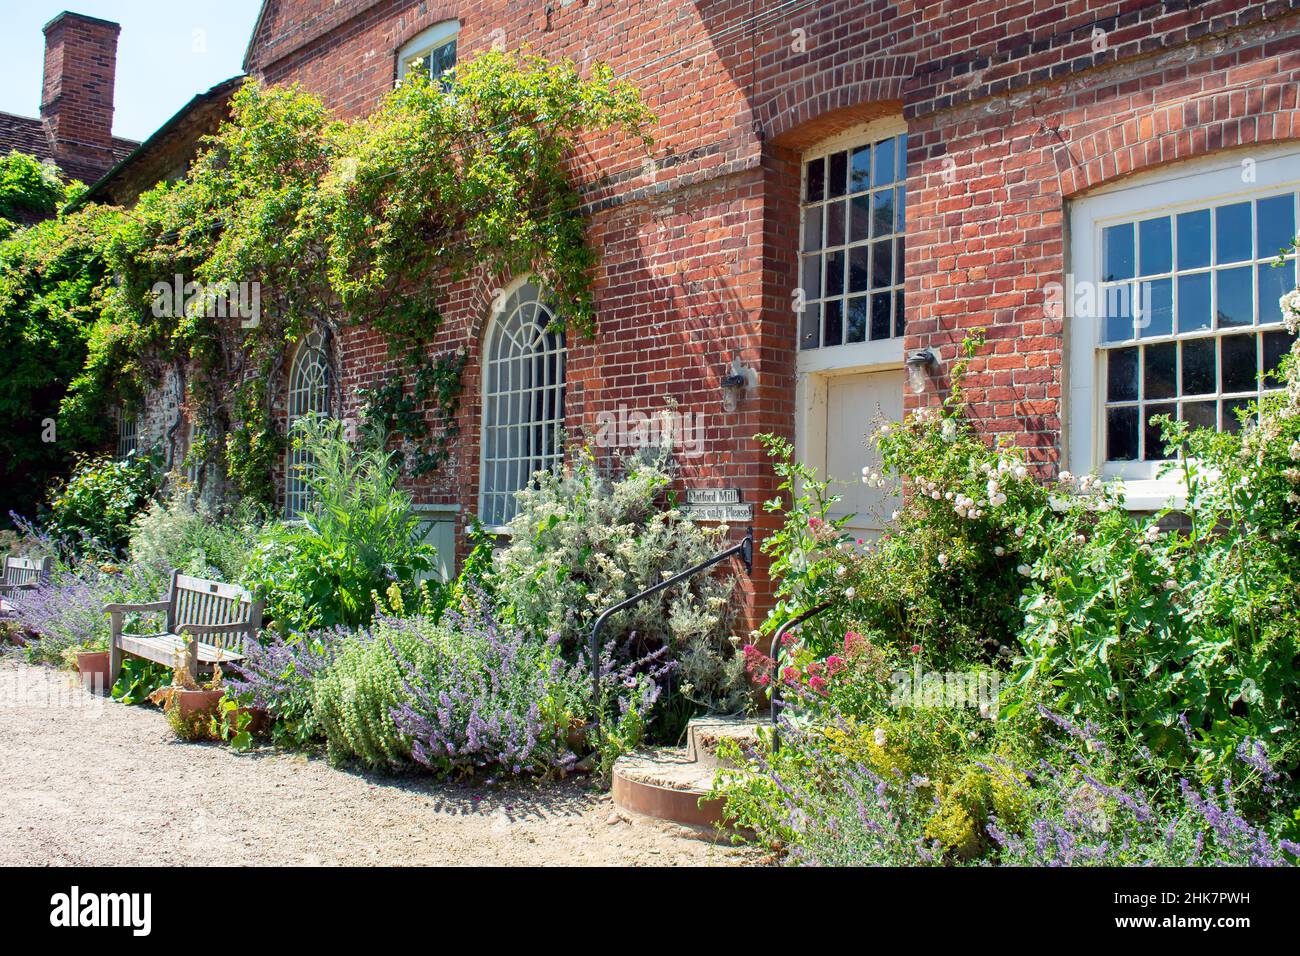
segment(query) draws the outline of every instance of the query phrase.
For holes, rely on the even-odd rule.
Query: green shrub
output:
[[[132,521],[129,549],[130,562],[149,567],[165,575],[175,568],[188,575],[231,582],[240,581],[263,526],[264,514],[255,504],[242,503],[223,516],[214,514],[202,503],[194,503],[190,490],[184,482],[177,482],[166,497],[153,502]]]
[[[509,526],[509,543],[497,553],[490,581],[503,612],[516,624],[537,634],[557,634],[569,656],[586,651],[590,627],[599,612],[714,554],[726,545],[719,529],[705,529],[662,501],[669,479],[662,460],[627,460],[622,477],[601,477],[589,451],[581,451],[566,473],[538,473],[532,485],[518,493],[518,511]],[[610,647],[624,649],[623,662],[667,648],[667,659],[676,663],[675,684],[685,701],[718,712],[738,712],[748,701],[742,661],[730,639],[730,598],[734,585],[730,579],[704,573],[676,587],[667,589],[609,620],[603,635]]]
[[[281,630],[300,631],[343,625],[356,628],[374,617],[373,594],[386,592],[391,583],[397,583],[407,598],[417,600],[415,577],[430,570],[435,550],[423,541],[424,528],[408,494],[397,487],[399,475],[388,454],[373,448],[355,449],[344,439],[342,423],[308,417],[296,423],[292,440],[309,453],[310,465],[303,470],[312,495],[311,506],[299,521],[276,523],[265,528],[244,574],[244,582],[264,599],[269,616]]]
[[[155,462],[132,456],[121,461],[105,457],[83,458],[79,460],[71,477],[53,492],[50,506],[49,531],[67,545],[80,550],[101,549],[112,554],[120,554],[128,543],[133,519],[147,507],[159,484],[159,477]]]

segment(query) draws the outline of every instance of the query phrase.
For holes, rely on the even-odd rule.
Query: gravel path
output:
[[[242,755],[220,745],[183,743],[175,739],[160,711],[126,706],[87,694],[69,674],[8,660],[0,667],[0,866],[55,864],[371,865],[718,865],[744,862],[740,851],[681,835],[683,831],[646,820],[616,819],[607,794],[593,792],[581,781],[502,787],[469,787],[335,770],[322,759],[269,748]]]

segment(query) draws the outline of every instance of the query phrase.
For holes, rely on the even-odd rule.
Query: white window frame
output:
[[[328,341],[323,330],[316,328],[299,343],[291,363],[286,400],[286,431],[290,433],[295,422],[309,415],[330,416],[333,380],[333,373],[329,357]],[[291,440],[285,454],[284,514],[288,520],[298,520],[310,505],[310,487],[302,476],[300,466],[310,465],[310,456],[307,452],[294,448]],[[308,373],[312,373],[313,379],[307,380]]]
[[[1070,203],[1068,260],[1075,282],[1089,282],[1098,290],[1102,276],[1102,230],[1107,226],[1263,197],[1284,190],[1300,190],[1300,150],[1292,145],[1189,161],[1104,188]],[[1075,316],[1070,286],[1067,282],[1065,300],[1067,320],[1067,391],[1069,402],[1065,440],[1068,470],[1080,474],[1096,473],[1124,481],[1127,507],[1136,511],[1185,506],[1185,486],[1176,471],[1160,477],[1165,461],[1111,462],[1104,461],[1105,399],[1104,364],[1101,360],[1101,307]],[[1242,332],[1262,329],[1255,325],[1241,327]],[[1248,169],[1254,180],[1243,182]]]
[[[798,344],[802,333],[803,313],[796,313],[797,372],[801,373],[878,368],[901,367],[903,362],[903,336],[874,340],[804,349]],[[804,152],[800,158],[800,180],[799,191],[800,225],[797,251],[797,282],[802,290],[805,231],[807,227],[806,181],[808,163],[844,150],[908,134],[907,124],[901,117],[891,116],[858,125]],[[906,219],[901,235],[906,238]],[[871,296],[870,288],[862,295]],[[843,299],[848,299],[847,286]],[[891,284],[890,289],[902,287]],[[906,190],[906,179],[902,183]]]
[[[138,438],[138,418],[133,415],[129,415],[124,411],[120,411],[118,419],[117,458],[124,460],[139,449]]]
[[[553,317],[553,311],[543,304],[541,289],[527,276],[512,283],[495,302],[483,340],[482,361],[479,493],[479,515],[488,530],[500,534],[514,514],[514,495],[528,483],[534,473],[553,468],[563,460],[563,435],[567,381],[567,347],[563,330],[547,333],[539,330],[533,306]],[[533,380],[540,370],[540,385]]]
[[[405,80],[409,62],[457,40],[460,29],[459,20],[447,20],[439,23],[423,31],[402,46],[398,51],[397,72],[397,86]]]

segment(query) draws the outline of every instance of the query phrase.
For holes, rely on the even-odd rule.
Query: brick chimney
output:
[[[43,85],[40,114],[54,146],[55,160],[70,174],[91,180],[109,169],[114,163],[112,128],[117,44],[120,24],[65,11],[48,22],[43,29],[46,40]]]

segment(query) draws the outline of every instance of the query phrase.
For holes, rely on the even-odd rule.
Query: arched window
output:
[[[451,20],[439,23],[416,36],[398,51],[398,84],[409,76],[420,75],[434,81],[439,81],[456,66],[457,37],[460,27],[459,21]]]
[[[480,517],[489,528],[500,528],[515,515],[515,493],[524,487],[535,472],[552,468],[562,460],[562,431],[565,415],[566,346],[563,333],[547,330],[555,315],[541,302],[537,286],[526,282],[509,295],[491,320],[484,342],[483,415],[480,480]]]
[[[297,420],[309,415],[328,416],[330,407],[331,374],[325,334],[318,329],[309,334],[301,343],[292,363],[289,380],[287,423],[290,429]],[[302,470],[309,465],[310,454],[291,446],[286,454],[285,515],[291,519],[297,517],[307,510],[310,500],[310,490]]]

